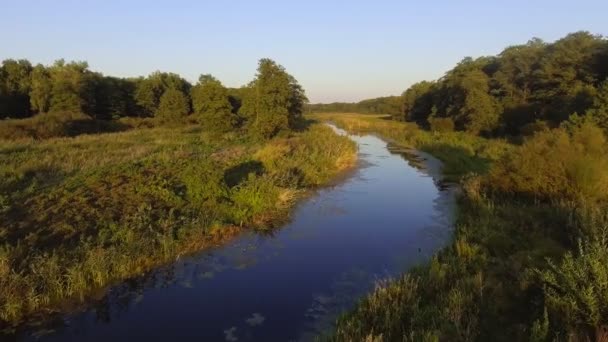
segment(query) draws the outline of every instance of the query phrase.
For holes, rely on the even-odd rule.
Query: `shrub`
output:
[[[573,340],[599,340],[600,336],[594,336],[601,331],[602,327],[608,325],[608,242],[605,238],[578,244],[579,248],[577,256],[569,252],[558,266],[551,261],[547,270],[542,271],[536,270],[545,291],[545,302],[553,322],[554,330],[564,328],[568,334],[580,337]]]
[[[56,137],[73,136],[89,133],[112,132],[124,130],[128,127],[118,122],[94,120],[89,116],[78,112],[55,112],[53,113],[42,113],[30,118],[22,119],[14,119],[0,120],[0,139],[11,140],[28,138],[39,139],[44,139]]]
[[[155,114],[155,117],[164,122],[168,122],[172,121],[174,122],[183,120],[190,112],[190,106],[189,101],[185,94],[179,90],[175,89],[167,89],[160,99],[159,106]]]
[[[595,202],[608,199],[608,161],[606,140],[601,129],[587,123],[569,133],[564,129],[557,129],[539,132],[527,141],[519,148],[508,153],[494,165],[487,180],[486,184],[489,188],[503,192],[524,194],[535,198],[595,203]]]
[[[428,120],[430,128],[431,131],[436,132],[450,132],[454,131],[455,127],[454,121],[450,118],[430,117],[429,116]]]

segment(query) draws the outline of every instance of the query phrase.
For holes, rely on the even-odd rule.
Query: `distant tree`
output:
[[[18,60],[8,59],[3,61],[0,70],[0,117],[26,117],[30,115],[29,97],[30,85],[30,75],[32,71],[32,67],[29,61],[25,60]]]
[[[158,107],[155,113],[155,117],[162,121],[179,121],[184,119],[190,112],[190,106],[189,101],[182,91],[171,88],[166,90],[160,99]]]
[[[235,128],[238,123],[238,116],[233,112],[233,108],[227,90],[219,80],[210,75],[200,75],[198,84],[193,87],[191,91],[192,100],[194,113],[197,120],[205,127],[210,130],[220,132],[226,132]]]
[[[404,92],[401,97],[402,101],[401,108],[401,114],[400,119],[403,120],[412,121],[420,123],[424,123],[430,114],[433,106],[433,95],[434,83],[425,81],[414,84]]]
[[[190,91],[191,85],[185,80],[178,75],[173,73],[165,73],[157,71],[145,78],[138,79],[134,95],[136,103],[143,111],[143,116],[154,116],[159,107],[161,96],[169,89],[180,90],[187,98]]]
[[[136,84],[134,80],[98,75],[92,85],[93,99],[94,107],[90,109],[94,117],[101,119],[109,119],[137,115],[136,105],[134,99],[134,95]]]
[[[497,71],[494,75],[494,79],[497,83],[498,89],[496,95],[503,101],[503,105],[508,106],[518,105],[527,102],[532,93],[536,67],[541,57],[547,46],[541,39],[534,38],[526,44],[508,47],[499,54]]]
[[[490,93],[490,78],[484,71],[491,59],[481,58],[474,60],[470,58],[465,58],[442,79],[441,92],[437,97],[438,101],[437,106],[439,117],[452,117],[457,129],[464,130],[474,134],[482,132],[489,132],[497,128],[501,110],[498,102]]]
[[[583,113],[592,102],[587,95],[590,89],[585,86],[597,82],[600,76],[596,70],[594,62],[604,43],[602,37],[593,35],[588,32],[583,31],[572,33],[552,44],[548,45],[542,57],[538,63],[538,67],[534,75],[533,89],[534,91],[533,100],[540,105],[542,117],[555,122],[566,120],[571,113],[576,112]]]
[[[75,112],[82,112],[87,107],[85,92],[87,88],[85,75],[88,71],[88,64],[85,62],[73,62],[67,63],[63,60],[59,60],[50,68],[51,82],[51,95],[49,111],[54,112],[66,111]]]
[[[608,80],[605,80],[599,87],[595,96],[592,104],[585,114],[594,122],[605,131],[608,137]]]
[[[52,83],[49,71],[42,65],[40,63],[34,67],[31,76],[30,105],[34,112],[45,112],[49,111],[52,88]]]
[[[259,62],[256,78],[250,85],[250,90],[244,99],[242,109],[249,119],[249,128],[253,134],[263,138],[271,138],[279,132],[283,130],[293,129],[301,117],[303,110],[303,105],[307,100],[301,87],[293,77],[286,72],[284,68],[273,61],[269,59],[262,59]]]

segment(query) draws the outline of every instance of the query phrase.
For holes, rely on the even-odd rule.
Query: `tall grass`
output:
[[[320,124],[314,124],[306,131],[266,142],[256,142],[241,134],[209,135],[197,126],[141,129],[126,132],[40,140],[2,141],[0,146],[0,327],[6,328],[41,310],[62,310],[70,303],[85,301],[92,292],[116,281],[142,273],[157,265],[171,261],[180,255],[224,242],[245,228],[268,229],[287,216],[298,195],[307,188],[323,184],[354,161],[356,150],[354,143]],[[289,152],[281,149],[283,145],[290,146]]]

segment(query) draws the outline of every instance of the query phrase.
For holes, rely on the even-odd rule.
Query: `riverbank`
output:
[[[326,184],[336,175],[354,165],[357,147],[348,138],[336,135],[331,129],[320,124],[312,124],[307,130],[265,142],[258,142],[236,132],[222,135],[209,134],[196,126],[142,129],[125,132],[43,140],[4,141],[0,143],[1,172],[0,191],[0,239],[0,327],[6,331],[33,314],[68,309],[82,303],[108,285],[144,272],[191,252],[224,243],[245,229],[268,230],[285,221],[296,202],[307,190]]]
[[[443,160],[445,179],[460,183],[464,193],[459,197],[453,242],[434,257],[430,263],[380,285],[354,309],[339,319],[334,334],[326,339],[336,341],[450,340],[457,341],[486,340],[501,341],[526,340],[543,341],[561,336],[601,337],[602,314],[591,304],[603,302],[601,275],[607,273],[602,244],[602,204],[589,195],[582,198],[569,200],[565,191],[573,188],[583,192],[586,187],[571,178],[559,183],[559,168],[541,169],[526,169],[523,162],[518,170],[510,165],[530,158],[541,164],[554,160],[553,153],[560,154],[567,169],[578,165],[578,159],[567,159],[567,155],[537,137],[521,145],[512,145],[500,140],[489,140],[459,132],[435,133],[420,130],[412,124],[389,121],[385,117],[351,114],[328,114],[315,117],[334,122],[350,132],[371,132],[390,139],[407,148],[418,148]],[[533,199],[511,181],[517,177],[542,179],[552,176],[554,187],[561,187],[560,197],[545,196],[541,189],[535,190]],[[602,157],[589,155],[599,145],[595,143],[587,149],[578,147],[586,160],[602,162]],[[593,137],[596,132],[572,132],[569,139],[580,142],[582,137]],[[578,294],[586,291],[590,298],[581,298]],[[597,251],[586,254],[582,250]]]

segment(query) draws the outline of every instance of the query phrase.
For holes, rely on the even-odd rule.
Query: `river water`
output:
[[[35,328],[30,328],[20,336],[20,340],[78,341],[188,340],[195,341],[291,341],[310,340],[315,336],[329,330],[339,313],[351,307],[380,281],[398,275],[409,268],[427,260],[450,240],[454,205],[454,188],[442,186],[420,162],[407,155],[391,152],[386,142],[372,135],[350,136],[359,146],[359,159],[357,168],[338,184],[320,190],[299,204],[293,212],[291,223],[269,235],[250,233],[243,235],[226,246],[188,257],[139,278],[130,280],[109,289],[103,298],[83,312],[60,316]]]

